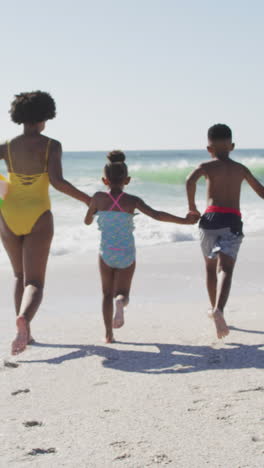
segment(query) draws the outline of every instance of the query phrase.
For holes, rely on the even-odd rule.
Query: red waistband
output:
[[[210,207],[209,205],[205,211],[205,213],[230,213],[235,214],[241,217],[242,216],[240,211],[236,209],[224,207],[222,207],[211,205]]]

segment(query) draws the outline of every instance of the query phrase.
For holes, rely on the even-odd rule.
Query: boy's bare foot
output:
[[[16,321],[17,330],[17,334],[15,339],[12,343],[12,355],[15,355],[20,353],[24,351],[28,343],[29,339],[29,326],[24,316],[19,316]]]
[[[115,300],[115,315],[113,319],[113,328],[121,328],[124,324],[124,300],[123,296],[117,296]]]
[[[115,342],[115,338],[114,338],[113,334],[109,335],[106,335],[105,339],[104,340],[105,343],[108,344],[113,343]]]
[[[220,339],[223,338],[229,334],[229,330],[224,318],[223,312],[219,309],[215,309],[214,311],[208,312],[208,316],[213,319],[215,324],[217,333],[217,337]]]

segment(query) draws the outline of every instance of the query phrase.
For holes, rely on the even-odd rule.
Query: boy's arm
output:
[[[196,207],[195,200],[196,188],[196,184],[199,178],[205,175],[205,172],[202,165],[201,165],[191,173],[188,177],[186,181],[186,188],[189,207],[190,212],[194,212],[200,216],[200,214]]]
[[[159,211],[155,210],[145,203],[142,199],[138,198],[136,198],[136,206],[135,208],[139,209],[141,212],[150,217],[159,221],[176,223],[179,224],[195,224],[197,221],[197,217],[190,215],[188,215],[184,218],[176,216],[173,215],[166,212]]]
[[[90,204],[87,213],[84,220],[84,223],[88,225],[92,224],[94,216],[97,211],[96,201],[96,197],[95,196],[91,198]]]
[[[264,187],[253,175],[248,168],[245,167],[245,179],[255,192],[262,198],[264,198]]]

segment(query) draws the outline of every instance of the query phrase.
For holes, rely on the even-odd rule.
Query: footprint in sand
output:
[[[43,423],[35,420],[31,420],[33,421],[29,421],[23,422],[23,425],[28,428],[28,427],[32,427],[39,426],[39,427],[43,425]]]
[[[128,446],[126,445],[128,445],[126,441],[115,441],[111,443],[110,442],[110,446],[117,448],[123,448]]]
[[[122,460],[132,457],[131,456],[129,453],[125,453],[123,454],[118,456],[113,459],[113,461]]]
[[[260,387],[257,387],[249,389],[242,389],[237,391],[237,393],[255,392],[256,391],[264,391],[264,387],[262,386],[258,386]]]
[[[164,464],[168,464],[172,462],[172,460],[168,458],[169,457],[165,454],[158,454],[154,456],[153,456],[151,460],[152,463],[159,464],[163,463]]]
[[[106,381],[100,381],[102,382],[97,382],[92,385],[94,386],[99,386],[108,384],[108,382]]]
[[[119,412],[119,410],[117,409],[104,409],[103,412],[106,413],[110,413],[114,414]]]
[[[46,449],[36,448],[37,449],[33,449],[29,452],[26,454],[29,455],[34,456],[43,454],[47,454],[56,453],[56,448],[50,448]]]
[[[18,389],[18,390],[11,393],[12,396],[15,396],[21,393],[29,393],[30,391],[31,390],[27,388],[25,389]]]
[[[19,367],[19,364],[15,362],[4,360],[4,367],[11,368],[15,368]]]
[[[225,416],[217,416],[217,420],[227,420],[232,417],[230,416],[232,415],[227,415]]]

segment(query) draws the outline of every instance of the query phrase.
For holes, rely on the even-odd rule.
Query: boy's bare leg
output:
[[[212,314],[215,324],[218,338],[223,338],[229,334],[229,330],[224,318],[224,308],[227,302],[229,295],[231,286],[233,270],[234,269],[235,261],[233,258],[220,252],[218,255],[217,268],[218,272],[217,291],[217,295],[214,309]]]
[[[114,274],[115,270],[107,265],[99,255],[99,267],[101,276],[103,297],[102,310],[103,308],[103,316],[105,327],[105,342],[110,343],[114,342],[113,329],[112,331],[113,311],[114,284]]]
[[[216,300],[215,307],[219,309],[223,312],[229,296],[232,281],[232,277],[235,263],[235,261],[232,257],[220,252],[218,255],[218,261],[217,265],[218,275],[218,281],[217,296]]]
[[[128,267],[124,269],[117,269],[115,273],[114,293],[115,301],[115,315],[113,321],[113,328],[121,328],[124,324],[124,307],[128,306],[129,300],[129,296],[131,285],[132,280],[135,270],[136,262],[132,262],[134,263]]]
[[[207,257],[203,257],[205,258],[206,268],[206,283],[209,297],[212,307],[212,309],[214,309],[216,301],[217,287],[217,259],[215,258],[212,259]]]

